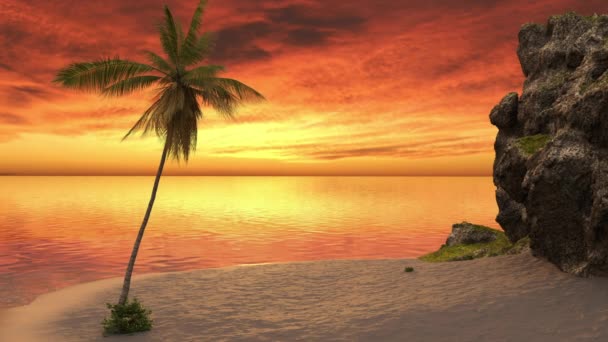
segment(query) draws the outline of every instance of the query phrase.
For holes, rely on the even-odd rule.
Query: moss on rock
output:
[[[506,235],[502,231],[475,224],[476,228],[494,232],[497,236],[496,240],[487,243],[461,244],[450,246],[444,245],[438,250],[420,257],[419,260],[430,262],[436,262],[455,261],[470,260],[483,257],[490,257],[509,254],[516,254],[522,252],[529,244],[529,238],[526,237],[513,244],[509,240]]]
[[[524,152],[529,155],[533,154],[537,152],[543,148],[552,138],[550,135],[542,134],[535,134],[537,135],[528,136],[520,138],[516,140],[518,147]]]
[[[592,15],[583,15],[578,13],[574,11],[569,11],[565,13],[560,15],[553,15],[549,17],[549,20],[557,20],[572,19],[576,19],[580,18],[584,20],[593,24],[597,23],[599,20],[600,16],[596,13]]]
[[[508,254],[517,254],[522,252],[528,248],[530,247],[530,238],[527,236],[523,238],[514,243],[512,247],[508,252]]]
[[[598,25],[601,21],[603,17],[604,18],[607,16],[604,14],[600,15],[600,14],[595,13],[592,15],[581,15],[581,17],[594,26]]]
[[[521,30],[524,30],[529,28],[530,27],[535,27],[539,28],[543,30],[545,29],[544,25],[537,23],[531,22],[527,22],[529,23],[525,23],[521,26]]]
[[[471,224],[471,228],[483,232],[489,232],[494,234],[498,234],[503,233],[500,231],[486,226],[474,224]]]

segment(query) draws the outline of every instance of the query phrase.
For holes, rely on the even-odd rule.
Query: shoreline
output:
[[[374,258],[361,257],[363,258],[346,258],[332,259],[310,260],[277,261],[273,261],[256,263],[232,264],[221,266],[216,266],[200,268],[194,268],[181,270],[162,272],[151,272],[140,274],[133,273],[132,279],[148,276],[165,275],[176,273],[184,273],[220,269],[226,269],[240,267],[247,267],[269,265],[296,264],[303,263],[329,262],[334,261],[363,261],[368,260],[381,261],[404,260],[418,260],[418,257],[410,257],[388,258],[384,257]],[[108,281],[112,279],[119,279],[122,281],[124,274],[119,276],[114,276],[86,281],[81,283],[71,284],[64,287],[49,290],[48,292],[42,293],[36,296],[27,303],[22,303],[12,306],[4,307],[0,306],[0,319],[2,312],[17,308],[29,306],[40,297],[70,288],[88,284],[92,284],[103,281]]]
[[[478,340],[513,341],[519,340],[550,341],[608,338],[608,278],[578,278],[561,272],[554,265],[525,253],[457,262],[428,263],[413,259],[372,259],[312,261],[237,265],[219,268],[138,275],[133,277],[131,296],[137,296],[145,307],[152,310],[153,327],[151,331],[130,336],[113,336],[104,339],[101,335],[101,321],[109,312],[104,303],[116,301],[122,282],[121,276],[75,285],[39,296],[30,304],[5,310],[0,313],[0,340],[37,341],[103,341],[112,340],[145,341],[230,340],[346,340],[421,341]],[[414,266],[415,272],[405,273],[404,266]]]

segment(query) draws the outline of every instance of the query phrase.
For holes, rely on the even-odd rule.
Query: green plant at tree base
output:
[[[406,267],[404,270],[404,272],[409,272],[407,273],[412,272],[414,271],[414,268],[412,267]]]
[[[111,314],[109,318],[105,318],[102,323],[104,330],[103,335],[106,336],[114,334],[129,334],[139,332],[147,331],[151,329],[153,321],[150,317],[151,311],[143,308],[140,302],[135,298],[129,303],[113,305],[107,302],[107,307],[111,310]]]

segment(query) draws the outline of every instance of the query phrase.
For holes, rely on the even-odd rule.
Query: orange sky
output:
[[[227,66],[226,77],[236,78],[262,92],[269,101],[240,108],[237,122],[227,122],[207,108],[199,129],[198,149],[187,164],[168,163],[165,174],[263,175],[321,174],[340,175],[492,175],[493,143],[497,130],[489,123],[489,110],[509,91],[521,92],[523,77],[516,54],[517,34],[522,23],[533,21],[545,23],[548,16],[574,10],[585,15],[608,12],[607,1],[546,0],[532,1],[374,0],[332,1],[313,0],[209,0],[202,30],[218,32],[219,43],[211,62]],[[109,99],[59,88],[50,83],[58,69],[69,63],[113,56],[143,61],[141,50],[161,51],[154,24],[162,18],[162,3],[167,3],[184,24],[188,24],[197,1],[140,1],[106,0],[102,1],[2,0],[0,8],[0,174],[155,174],[163,147],[156,136],[119,141],[150,103],[151,93],[142,92],[125,98]]]

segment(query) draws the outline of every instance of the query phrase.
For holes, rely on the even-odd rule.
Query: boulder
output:
[[[463,222],[461,223],[453,224],[451,233],[446,240],[446,246],[450,246],[462,244],[466,244],[485,243],[493,241],[498,237],[498,232],[481,226],[472,224],[467,222]]]
[[[513,243],[528,236],[533,255],[552,261],[563,271],[582,276],[608,274],[608,15],[581,16],[571,11],[563,15],[550,17],[546,24],[526,24],[520,29],[517,53],[525,79],[521,95],[509,93],[491,111],[490,120],[499,130],[494,146],[496,155],[493,168],[493,180],[496,187],[496,198],[499,210],[496,220]]]
[[[507,129],[515,125],[517,119],[518,97],[517,93],[513,92],[506,95],[499,104],[495,106],[492,110],[490,114],[490,120],[492,124],[498,127]]]

